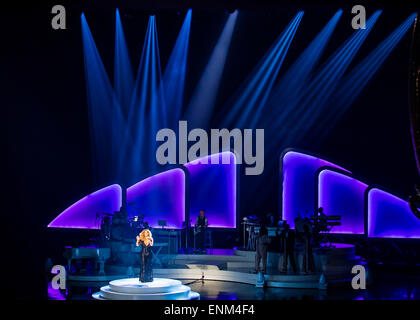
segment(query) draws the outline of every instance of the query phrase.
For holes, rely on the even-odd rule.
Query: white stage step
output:
[[[190,287],[182,285],[181,281],[177,280],[162,278],[155,278],[153,282],[148,282],[144,283],[140,282],[138,278],[126,278],[112,281],[106,286],[100,288],[100,291],[92,295],[94,299],[103,300],[184,300],[199,299],[199,294],[191,291]]]

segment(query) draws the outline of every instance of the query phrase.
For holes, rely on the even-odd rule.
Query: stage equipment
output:
[[[254,231],[254,227],[259,226],[261,222],[259,218],[254,215],[251,215],[243,218],[241,223],[243,226],[243,248],[247,248],[251,250],[255,250],[255,244],[252,239],[251,241],[250,239],[255,235],[253,235]],[[246,235],[248,232],[248,239],[247,241]]]
[[[179,249],[181,246],[181,230],[169,229],[155,228],[157,229],[153,229],[153,236],[156,240],[155,239],[156,243],[164,243],[168,244],[166,245],[162,248],[162,253],[169,254],[177,254]]]
[[[81,259],[94,259],[97,264],[98,262],[100,266],[99,275],[105,275],[104,265],[106,260],[110,258],[111,254],[110,248],[86,247],[65,247],[64,257],[68,260],[68,272],[71,273],[71,266],[72,260]]]
[[[255,250],[255,237],[259,234],[262,224],[262,220],[254,215],[243,217],[241,224],[243,225],[243,248],[251,251]],[[276,226],[272,226],[266,227],[267,231],[267,235],[270,237],[276,237],[284,230],[284,226],[286,221],[280,220]]]
[[[163,230],[164,228],[167,224],[166,225],[166,220],[158,220],[158,224]]]
[[[300,225],[296,228],[301,234],[305,234],[305,231],[309,233],[313,239],[314,238],[317,245],[321,243],[329,242],[327,236],[333,228],[333,227],[341,225],[341,216],[337,215],[325,215],[321,209],[317,211],[316,210],[315,214],[308,219],[307,218],[300,221]],[[305,224],[307,228],[305,229]]]
[[[108,213],[97,213],[97,218],[100,222],[100,238],[101,244],[104,244],[111,239],[111,232],[112,218],[112,214]]]

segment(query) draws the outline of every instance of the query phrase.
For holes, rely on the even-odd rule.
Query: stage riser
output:
[[[114,300],[184,300],[188,299],[190,291],[189,287],[181,285],[173,290],[177,290],[173,292],[146,294],[145,293],[139,294],[134,293],[130,294],[113,291],[110,290],[109,286],[103,287],[101,289],[101,294],[105,299]]]
[[[169,277],[185,280],[194,280],[202,278],[202,271],[204,276],[204,280],[211,280],[244,283],[252,285],[256,285],[256,274],[252,274],[232,271],[203,271],[193,269],[189,269],[186,273],[182,270],[172,269],[159,269],[154,272],[161,277]],[[320,274],[316,274],[314,275],[266,275],[266,286],[271,287],[298,288],[318,288]]]
[[[199,299],[199,294],[191,291],[190,287],[184,285],[178,280],[163,278],[154,278],[154,281],[145,283],[136,278],[126,278],[112,281],[106,286],[101,287],[99,292],[92,295],[94,299],[105,300],[180,300]]]
[[[362,263],[361,259],[354,256],[352,260],[347,257],[347,259],[340,259],[336,257],[326,256],[319,256],[315,255],[314,257],[315,271],[319,271],[328,272],[331,270],[340,270],[344,272],[350,271],[353,266]],[[270,256],[267,260],[267,268],[273,268],[277,270],[281,271],[283,267],[283,255]],[[252,260],[237,262],[227,262],[227,270],[238,268],[246,268],[255,269],[255,258]],[[303,271],[302,267],[303,263],[303,255],[297,255],[295,259],[298,271]],[[288,266],[288,271],[293,271],[289,261]]]
[[[313,255],[335,257],[339,259],[350,259],[354,258],[355,254],[355,247],[352,245],[348,245],[348,246],[336,248],[319,248],[313,249]],[[247,260],[252,260],[255,256],[255,251],[234,250],[234,254],[239,257],[241,257]],[[275,259],[280,255],[284,254],[280,252],[268,252],[268,260],[271,256]],[[302,247],[295,247],[295,255],[301,255],[304,251]]]
[[[200,300],[200,295],[196,292],[190,291],[189,296],[185,299],[177,299],[180,300]],[[92,297],[97,300],[109,300],[111,299],[107,299],[103,297],[102,297],[100,292],[99,292],[92,294]],[[135,300],[133,299],[128,299],[131,300]]]
[[[133,280],[137,278],[129,278],[127,279],[121,279],[109,282],[109,286],[110,290],[115,292],[131,294],[146,294],[165,293],[169,293],[178,290],[181,285],[182,287],[182,282],[178,280],[170,279],[163,279],[155,278],[153,287],[147,286],[140,288],[136,285],[132,285]]]

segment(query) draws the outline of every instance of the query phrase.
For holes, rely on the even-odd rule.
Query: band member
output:
[[[268,212],[266,218],[266,222],[269,227],[273,227],[276,226],[277,222],[275,216],[270,212]]]
[[[206,230],[208,226],[208,221],[204,210],[200,210],[200,213],[195,222],[195,228],[194,232],[196,236],[196,248],[200,250],[205,250],[205,236]]]
[[[287,223],[284,225],[284,229],[281,234],[281,238],[283,243],[282,248],[283,246],[283,263],[282,272],[286,273],[287,271],[288,263],[288,259],[290,259],[290,262],[294,272],[296,273],[297,270],[295,261],[294,257],[295,237],[295,231],[290,229],[290,227]]]
[[[312,235],[307,224],[303,226],[304,231],[302,235],[303,237],[304,249],[303,264],[302,269],[304,273],[313,272],[314,270],[314,262],[313,258],[311,242],[312,238]]]
[[[140,273],[139,278],[140,282],[153,282],[152,257],[151,248],[154,242],[151,231],[148,229],[144,229],[140,234],[136,236],[136,247],[141,245],[142,249],[141,252],[140,269]]]
[[[255,274],[262,270],[262,273],[266,273],[266,266],[267,256],[268,246],[270,242],[268,235],[267,227],[261,226],[259,233],[259,234],[256,238],[256,245],[255,266]],[[260,267],[260,262],[262,259],[262,269]]]

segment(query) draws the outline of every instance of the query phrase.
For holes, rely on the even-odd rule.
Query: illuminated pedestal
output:
[[[201,297],[198,293],[191,291],[190,287],[184,285],[178,280],[162,278],[155,278],[153,282],[141,283],[138,278],[126,278],[128,279],[123,279],[111,281],[108,286],[101,287],[100,291],[92,295],[95,299],[102,300],[187,300],[198,299]]]

